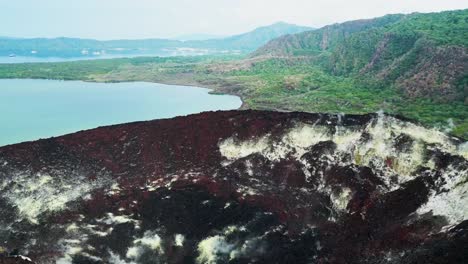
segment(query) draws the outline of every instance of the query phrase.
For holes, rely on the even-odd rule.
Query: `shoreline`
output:
[[[187,98],[181,101],[177,100],[172,103],[175,111],[170,110],[172,114],[167,115],[166,111],[159,110],[148,115],[144,114],[131,120],[127,120],[126,115],[121,115],[121,121],[109,123],[107,122],[99,122],[92,126],[85,126],[59,133],[47,133],[47,135],[39,133],[37,137],[24,137],[20,141],[21,137],[8,137],[12,133],[7,132],[5,136],[5,141],[0,144],[2,146],[37,140],[69,134],[84,130],[92,129],[104,126],[116,125],[128,123],[173,118],[179,116],[183,116],[201,113],[208,111],[225,111],[229,110],[236,111],[245,109],[245,104],[241,97],[236,95],[223,93],[223,98],[213,96],[221,95],[217,90],[210,87],[197,86],[193,84],[189,85],[185,85],[180,83],[174,84],[160,82],[138,81],[129,81],[109,82],[86,80],[74,80],[35,78],[1,78],[3,85],[15,87],[28,86],[33,90],[35,86],[39,87],[55,87],[55,89],[73,87],[77,88],[82,87],[100,87],[104,89],[108,88],[112,90],[113,87],[117,88],[123,86],[131,93],[127,96],[132,97],[132,91],[138,93],[140,87],[151,90],[156,89],[155,95],[157,96],[153,104],[166,99],[164,95],[169,95],[168,99],[175,97]],[[195,102],[190,103],[190,94],[195,94],[201,98],[209,98],[205,101]],[[186,111],[177,111],[178,108],[183,108],[187,103],[189,104]],[[85,96],[92,96],[93,90],[85,91]],[[167,91],[162,93],[157,92],[158,90]],[[193,103],[194,107],[189,105]],[[63,127],[68,128],[68,125]]]
[[[207,93],[214,95],[227,95],[239,97],[242,105],[237,110],[245,110],[250,109],[248,105],[245,101],[245,97],[240,94],[225,90],[221,87],[213,85],[196,82],[188,82],[168,81],[160,80],[162,81],[140,80],[116,80],[110,81],[94,79],[61,79],[41,78],[37,78],[31,77],[29,78],[0,78],[0,80],[39,80],[62,81],[79,81],[91,83],[133,83],[138,82],[158,84],[166,85],[181,86],[206,89],[211,90]],[[278,109],[269,109],[275,111],[283,111]],[[218,92],[213,94],[212,91]]]
[[[93,76],[89,79],[61,79],[39,78],[0,78],[0,80],[40,80],[63,81],[79,81],[91,83],[132,83],[139,82],[165,85],[182,86],[205,89],[211,90],[207,93],[214,95],[229,95],[238,97],[242,104],[237,108],[232,110],[261,110],[281,112],[296,112],[297,110],[286,109],[275,107],[271,107],[267,106],[263,107],[251,108],[246,101],[245,96],[230,89],[207,83],[203,83],[192,79],[183,78],[178,80],[177,79],[163,80],[111,80],[97,79]],[[409,118],[399,114],[385,113],[388,115],[397,117],[424,127],[433,129],[440,130],[440,128],[426,124],[416,119]],[[466,141],[468,140],[468,138],[449,132],[443,132],[448,135],[459,140]],[[314,113],[320,113],[318,112],[299,111],[299,112]],[[333,112],[324,112],[328,114]],[[367,112],[371,114],[375,112]],[[359,113],[363,115],[367,113]]]

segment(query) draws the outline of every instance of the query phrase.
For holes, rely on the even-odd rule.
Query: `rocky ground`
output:
[[[397,118],[378,114],[362,115],[330,115],[252,111],[207,112],[173,119],[133,123],[95,129],[61,137],[8,146],[0,148],[0,246],[6,253],[0,263],[20,263],[28,260],[22,258],[4,258],[8,255],[24,255],[39,263],[461,263],[468,258],[468,145],[460,140]]]

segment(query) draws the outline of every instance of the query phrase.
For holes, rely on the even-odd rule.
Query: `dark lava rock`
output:
[[[231,111],[206,113],[170,119],[110,126],[54,138],[0,147],[0,249],[15,255],[26,255],[38,263],[354,263],[466,263],[468,248],[468,179],[467,144],[443,134],[393,117],[380,115],[333,115],[252,111]],[[0,263],[25,263],[25,259],[5,256]]]
[[[30,259],[26,257],[18,256],[4,257],[0,256],[0,264],[34,264]]]

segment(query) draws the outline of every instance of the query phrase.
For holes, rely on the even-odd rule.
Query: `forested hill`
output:
[[[262,56],[285,57],[306,57],[311,59],[313,64],[319,66],[328,73],[339,76],[364,76],[393,85],[411,97],[424,97],[447,102],[458,101],[463,101],[468,105],[468,9],[426,14],[415,13],[407,15],[389,15],[373,19],[359,20],[327,26],[320,29],[281,37],[271,41],[253,53],[254,57]]]
[[[468,57],[467,46],[468,10],[430,14],[391,15],[369,20],[362,20],[332,25],[313,31],[282,37],[270,42],[247,58],[240,56],[207,56],[97,60],[57,63],[15,64],[16,65],[0,64],[0,78],[33,78],[79,80],[103,82],[143,81],[171,84],[190,85],[213,88],[217,92],[241,95],[245,108],[329,113],[361,114],[380,111],[406,117],[429,126],[433,126],[468,139]]]
[[[133,54],[137,53],[146,54],[158,54],[157,52],[165,49],[186,48],[211,49],[225,52],[225,50],[231,51],[235,50],[241,52],[251,52],[273,39],[283,35],[297,33],[313,29],[311,28],[280,22],[267,26],[258,28],[252,31],[246,33],[218,39],[184,41],[164,39],[122,40],[101,41],[90,39],[68,38],[35,38],[29,39],[0,37],[0,56],[7,56],[11,54],[24,56],[63,57],[68,57],[91,56],[96,53],[101,54],[105,53],[110,54]]]

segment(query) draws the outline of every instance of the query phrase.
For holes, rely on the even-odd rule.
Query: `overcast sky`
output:
[[[219,35],[229,35],[244,32],[259,26],[266,25],[279,21],[318,27],[333,23],[362,18],[376,17],[391,13],[429,12],[468,8],[468,1],[464,0],[0,0],[0,36],[29,37],[56,37],[61,36],[103,39],[140,38],[161,38],[196,33],[203,33]]]

